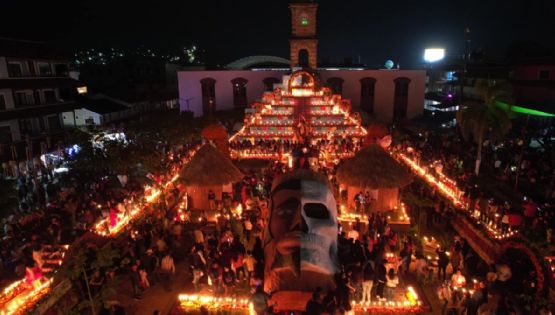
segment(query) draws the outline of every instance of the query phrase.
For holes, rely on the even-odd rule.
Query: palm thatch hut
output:
[[[186,190],[190,198],[189,209],[209,209],[208,194],[211,189],[216,195],[218,199],[221,196],[223,191],[231,192],[230,184],[243,180],[243,174],[232,162],[229,157],[210,144],[206,144],[199,149],[193,157],[190,162],[183,167],[180,173],[180,178],[186,186]]]
[[[347,186],[347,198],[349,207],[355,204],[354,198],[357,193],[369,191],[374,200],[371,207],[371,211],[380,211],[392,209],[399,204],[399,188],[404,187],[412,181],[412,176],[408,169],[391,157],[390,154],[378,145],[374,144],[364,148],[360,151],[352,158],[347,160],[338,168],[337,177],[339,183]]]

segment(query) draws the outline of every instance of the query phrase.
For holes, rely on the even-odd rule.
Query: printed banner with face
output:
[[[265,268],[264,288],[266,292],[272,292],[288,290],[305,291],[312,291],[318,287],[325,290],[334,288],[334,274],[338,271],[337,256],[337,239],[338,231],[336,202],[326,178],[320,174],[305,170],[298,170],[293,172],[282,175],[274,180],[271,195],[270,206],[264,238]]]

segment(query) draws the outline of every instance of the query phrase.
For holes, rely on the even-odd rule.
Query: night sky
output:
[[[182,0],[176,3],[161,1],[65,1],[44,1],[2,0],[2,18],[0,22],[0,36],[55,41],[71,50],[114,47],[127,48],[143,45],[148,48],[168,50],[187,45],[195,44],[206,50],[209,60],[223,64],[241,57],[260,54],[288,57],[288,40],[290,32],[289,1],[281,0],[200,1]],[[464,46],[464,27],[468,25],[472,31],[472,49],[483,48],[490,57],[504,57],[508,44],[517,41],[535,41],[553,50],[555,43],[555,0],[472,0],[462,1],[444,0],[440,1],[422,0],[320,0],[318,20],[319,55],[339,62],[345,57],[359,58],[369,66],[380,65],[387,59],[392,59],[403,67],[416,67],[420,65],[423,49],[432,45],[445,47],[448,54],[461,54]]]

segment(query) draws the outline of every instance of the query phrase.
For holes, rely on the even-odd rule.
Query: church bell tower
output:
[[[318,41],[316,38],[317,4],[312,1],[307,1],[303,2],[299,1],[290,4],[292,28],[290,43],[290,53],[291,67],[299,67],[316,69],[317,65],[317,45]]]

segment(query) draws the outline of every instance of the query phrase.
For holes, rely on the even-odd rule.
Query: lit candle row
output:
[[[463,193],[456,185],[456,181],[447,177],[443,173],[439,173],[437,177],[432,174],[419,165],[416,161],[404,154],[399,152],[397,153],[393,153],[396,157],[407,165],[408,165],[410,169],[446,197],[458,208],[464,210],[465,201],[463,198]],[[493,239],[504,239],[517,235],[517,231],[509,231],[503,234],[498,227],[493,226],[491,223],[484,225],[485,229]],[[472,216],[476,223],[481,224],[481,221]],[[433,164],[429,166],[433,166]]]
[[[138,202],[134,205],[130,205],[131,209],[125,213],[118,213],[115,226],[111,226],[110,217],[104,218],[98,221],[93,230],[93,231],[102,236],[110,236],[112,237],[116,235],[123,229],[133,220],[142,214],[148,204],[155,202],[159,198],[162,193],[162,189],[166,189],[178,179],[180,175],[176,174],[169,181],[162,185],[161,189],[155,188],[150,188],[149,186],[145,186],[145,194],[144,198],[147,203]]]
[[[249,299],[245,298],[217,297],[209,295],[197,295],[179,294],[178,299],[180,308],[184,311],[197,311],[202,306],[210,310],[241,310],[253,315],[256,314],[252,303]]]
[[[0,297],[0,315],[11,315],[24,314],[39,300],[51,290],[53,278],[48,278],[44,277],[33,282],[33,284],[28,284],[25,278],[14,282],[4,288]],[[48,264],[59,266],[61,265],[68,249],[70,245],[62,245],[57,248],[60,253],[59,258],[50,259],[46,260]],[[43,268],[42,272],[47,272]]]

